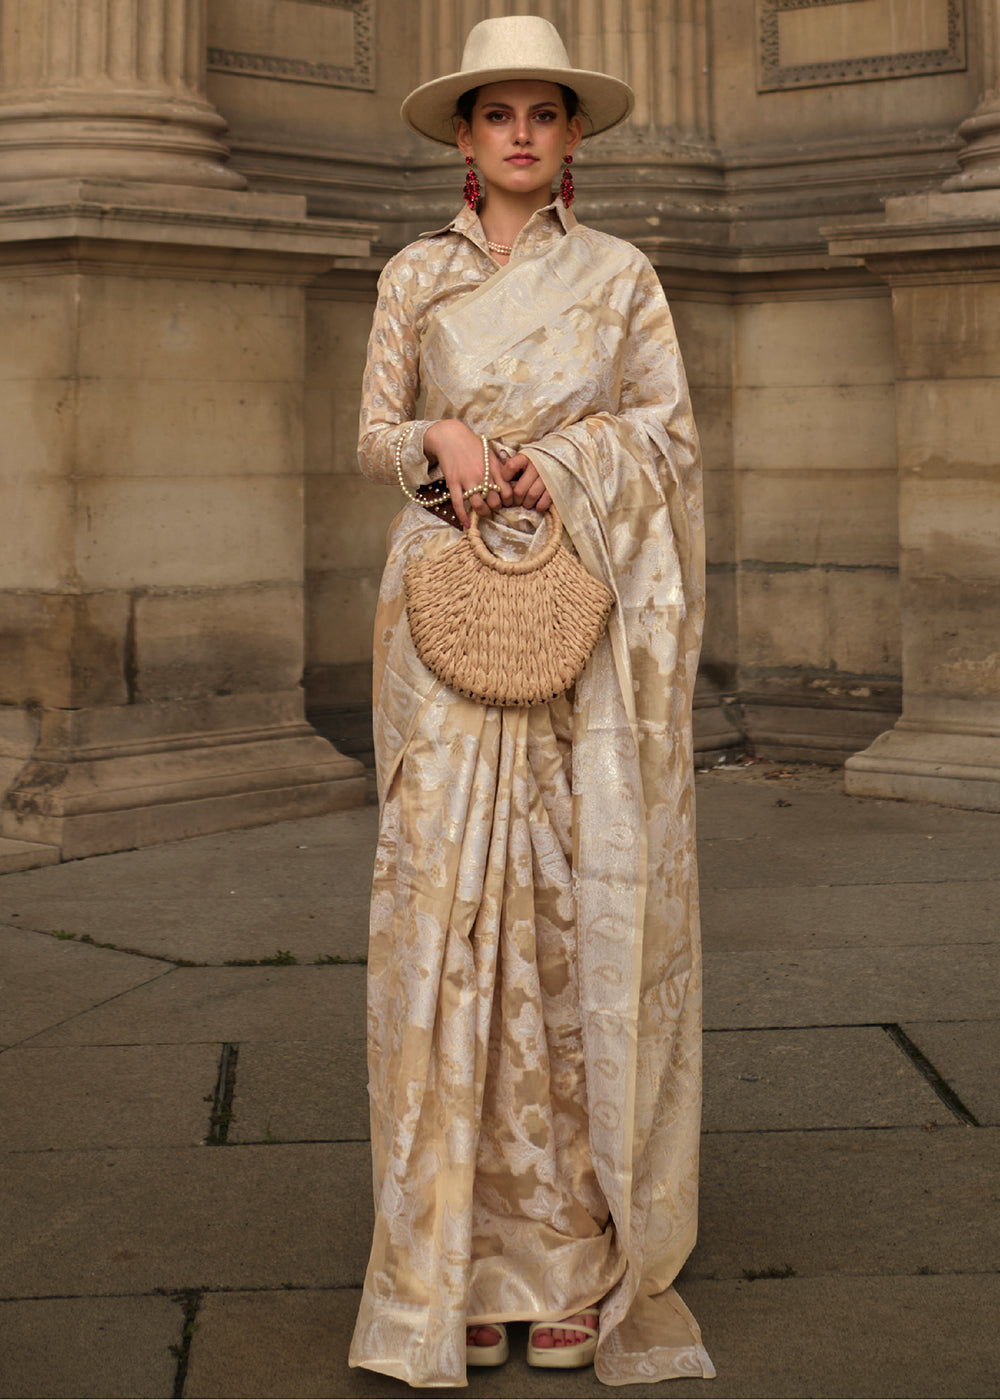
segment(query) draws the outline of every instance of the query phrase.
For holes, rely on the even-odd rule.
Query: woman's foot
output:
[[[501,1323],[470,1324],[466,1330],[466,1363],[471,1366],[498,1366],[507,1360],[509,1353],[509,1344],[505,1325]]]
[[[597,1310],[586,1310],[556,1323],[532,1323],[529,1329],[527,1360],[529,1365],[544,1368],[573,1368],[586,1366],[592,1363],[597,1347],[598,1315]]]

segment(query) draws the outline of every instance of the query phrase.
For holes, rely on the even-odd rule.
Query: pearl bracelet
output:
[[[405,442],[409,439],[415,425],[411,423],[408,429],[401,433],[396,444],[394,456],[397,477],[404,495],[412,502],[426,506],[441,505],[451,500],[451,491],[447,489],[439,496],[420,496],[410,491],[405,480],[402,467],[402,453]],[[484,457],[484,481],[482,485],[465,490],[461,493],[464,501],[478,495],[486,495],[492,488],[489,458],[489,445],[486,436],[479,435],[483,445]]]

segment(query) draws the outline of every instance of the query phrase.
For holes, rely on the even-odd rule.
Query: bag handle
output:
[[[556,554],[560,546],[563,530],[562,520],[553,504],[544,514],[547,524],[547,538],[541,549],[536,553],[526,555],[519,559],[509,560],[500,558],[490,551],[481,535],[478,514],[472,512],[467,536],[474,554],[483,565],[501,574],[510,575],[528,574],[544,568]]]

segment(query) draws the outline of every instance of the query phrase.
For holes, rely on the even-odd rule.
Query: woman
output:
[[[493,551],[511,558],[537,548],[553,501],[580,560],[616,597],[610,625],[573,689],[546,705],[502,709],[464,699],[435,679],[414,653],[402,588],[406,565],[454,543],[455,527],[414,502],[393,524],[375,631],[375,730],[382,821],[373,889],[369,967],[369,1058],[377,1224],[350,1361],[419,1386],[463,1386],[467,1364],[498,1364],[507,1357],[506,1322],[528,1319],[530,1365],[589,1365],[609,1385],[713,1373],[695,1322],[670,1285],[695,1241],[700,1090],[700,1005],[690,716],[703,606],[700,476],[695,430],[669,312],[653,270],[635,247],[575,223],[568,166],[584,131],[603,131],[628,116],[632,94],[618,79],[573,69],[557,32],[543,19],[522,16],[484,21],[470,32],[460,72],[418,88],[402,106],[413,130],[460,149],[469,167],[466,208],[447,228],[423,237],[389,261],[381,279],[364,388],[359,461],[369,477],[414,492],[430,480],[445,484],[459,525],[475,510]]]

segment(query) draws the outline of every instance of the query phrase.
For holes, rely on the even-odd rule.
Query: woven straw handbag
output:
[[[563,526],[553,506],[546,514],[547,538],[536,554],[509,561],[492,554],[483,540],[475,513],[463,537],[430,558],[411,561],[404,578],[409,626],[418,655],[431,672],[459,694],[492,706],[529,706],[555,698],[573,685],[606,627],[614,599],[608,587],[590,575],[561,543]]]

